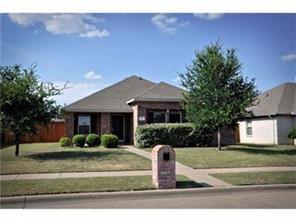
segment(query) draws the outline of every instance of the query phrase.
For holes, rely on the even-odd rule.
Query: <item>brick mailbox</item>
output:
[[[171,146],[167,145],[158,145],[153,148],[152,153],[152,177],[153,183],[157,189],[169,189],[176,188],[176,175],[175,156],[175,152],[173,148]]]

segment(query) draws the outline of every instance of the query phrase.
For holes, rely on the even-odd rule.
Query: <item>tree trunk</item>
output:
[[[218,147],[219,151],[221,151],[221,129],[222,128],[218,127],[217,137]]]
[[[15,156],[19,156],[19,140],[20,136],[19,133],[15,133],[15,143],[16,147],[15,152]]]

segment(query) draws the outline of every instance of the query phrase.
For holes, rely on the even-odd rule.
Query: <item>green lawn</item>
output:
[[[151,176],[128,176],[124,177],[107,177],[85,178],[60,179],[38,180],[25,180],[3,181],[1,183],[1,196],[33,195],[42,194],[74,193],[85,192],[124,191],[137,190],[143,190],[154,189]],[[200,185],[189,179],[187,177],[178,175],[177,178],[177,188],[187,188],[200,187]]]
[[[95,171],[112,171],[135,170],[146,170],[151,169],[151,161],[132,153],[126,151],[122,148],[117,148],[107,149],[102,147],[96,148],[79,148],[75,147],[71,148],[62,148],[56,143],[36,143],[32,144],[20,144],[21,156],[17,157],[14,156],[14,146],[7,147],[0,150],[1,160],[1,174],[35,173],[56,172],[72,172]]]
[[[296,172],[294,171],[284,171],[280,172],[254,172],[232,173],[224,173],[210,174],[210,175],[227,182],[234,185],[254,185],[275,184],[287,184],[296,183]]]
[[[175,148],[177,161],[183,164],[196,169],[201,168],[224,168],[247,167],[275,166],[296,166],[296,146],[279,146],[275,147],[263,146],[257,147],[253,145],[252,146],[242,145],[236,146],[230,146],[222,149],[224,151],[218,151],[217,148]],[[149,152],[151,152],[151,149],[143,149]]]

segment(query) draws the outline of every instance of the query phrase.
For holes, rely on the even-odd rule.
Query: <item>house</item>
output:
[[[184,110],[182,109],[183,91],[182,89],[163,82],[157,83],[152,82],[137,76],[131,76],[106,88],[77,101],[65,107],[65,132],[66,136],[71,137],[76,134],[81,134],[96,133],[100,135],[106,133],[112,133],[118,136],[120,142],[125,143],[133,143],[134,134],[137,126],[149,123],[175,123],[184,121]]]
[[[253,112],[253,116],[239,122],[240,140],[241,143],[275,144],[292,144],[292,141],[288,139],[288,135],[292,128],[296,126],[296,83],[284,83],[263,93],[258,96],[255,106],[248,108]]]

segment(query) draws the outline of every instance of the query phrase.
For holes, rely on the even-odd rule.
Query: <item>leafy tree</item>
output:
[[[192,65],[188,66],[185,72],[180,74],[181,84],[186,90],[184,103],[188,120],[198,126],[217,131],[218,147],[221,151],[221,128],[224,126],[234,126],[238,120],[247,116],[250,112],[245,110],[249,105],[253,104],[254,100],[258,93],[253,79],[249,81],[242,73],[242,65],[237,57],[235,49],[228,49],[224,52],[222,45],[218,42],[207,46],[201,51],[196,52]]]
[[[57,105],[52,97],[61,94],[61,89],[56,88],[51,82],[43,82],[39,81],[39,77],[35,74],[35,70],[36,66],[32,66],[28,68],[23,68],[19,65],[15,65],[11,66],[0,66],[0,87],[1,97],[0,101],[1,111],[0,115],[1,129],[2,130],[10,129],[15,135],[15,146],[16,144],[15,155],[19,156],[19,150],[20,136],[25,133],[29,133],[33,134],[37,132],[37,124],[47,124],[53,118],[59,117],[62,113],[60,111],[61,107]]]

